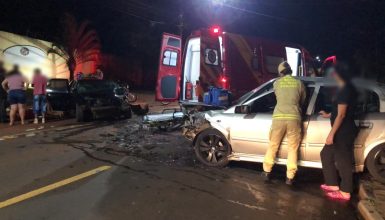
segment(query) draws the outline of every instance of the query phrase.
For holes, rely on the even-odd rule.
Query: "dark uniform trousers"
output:
[[[354,152],[354,142],[356,135],[356,131],[352,129],[351,131],[339,132],[335,135],[334,141],[333,145],[325,145],[320,153],[325,181],[325,184],[331,186],[339,186],[339,175],[341,179],[340,190],[344,192],[353,192],[353,174]]]

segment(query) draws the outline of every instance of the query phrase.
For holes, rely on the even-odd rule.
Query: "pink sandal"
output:
[[[339,191],[339,189],[333,189],[332,187],[325,184],[323,184],[319,187],[325,192],[332,192]]]
[[[345,196],[339,191],[332,191],[334,192],[330,192],[326,193],[327,197],[330,197],[328,198],[344,201],[349,201],[351,197],[349,194],[349,196]]]

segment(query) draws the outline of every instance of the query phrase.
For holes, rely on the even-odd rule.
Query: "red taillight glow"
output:
[[[229,89],[229,80],[226,76],[222,75],[223,76],[220,76],[218,80],[219,80],[219,85],[220,83],[221,88],[225,89]]]
[[[215,26],[211,28],[211,32],[214,34],[219,34],[220,32],[220,27],[219,26]]]

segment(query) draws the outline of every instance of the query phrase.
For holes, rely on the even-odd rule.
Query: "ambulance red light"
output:
[[[229,87],[228,78],[226,76],[222,75],[219,79],[219,83],[221,87],[221,88],[225,89],[229,89]]]
[[[214,34],[219,34],[220,32],[220,27],[219,26],[215,26],[211,28],[211,32]]]

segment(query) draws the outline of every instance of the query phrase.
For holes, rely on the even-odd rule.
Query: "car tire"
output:
[[[85,120],[85,113],[84,106],[82,105],[76,104],[76,118],[77,122],[84,122]]]
[[[228,157],[231,153],[231,146],[227,140],[221,132],[212,128],[210,128],[203,131],[198,135],[194,145],[194,150],[197,157],[199,161],[208,166],[213,167],[222,167],[226,166],[229,162]]]
[[[385,144],[382,144],[372,149],[369,153],[366,159],[366,165],[368,170],[372,177],[373,177],[377,180],[383,183],[385,183]]]

